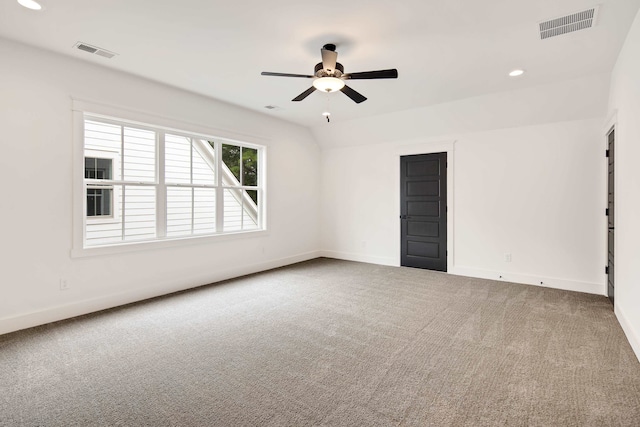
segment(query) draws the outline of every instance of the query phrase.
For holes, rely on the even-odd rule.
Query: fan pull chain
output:
[[[326,111],[322,114],[326,119],[328,124],[329,122],[330,124],[330,104],[330,96],[328,92],[327,93],[327,104]]]

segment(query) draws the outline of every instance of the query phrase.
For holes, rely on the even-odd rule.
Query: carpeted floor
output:
[[[320,259],[149,301],[15,333],[0,336],[0,426],[526,426],[640,426],[640,367],[605,297],[456,276],[421,270]]]

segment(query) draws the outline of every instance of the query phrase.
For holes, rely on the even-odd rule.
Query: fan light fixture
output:
[[[42,7],[39,3],[34,0],[18,0],[18,3],[24,7],[33,10],[40,10],[43,8]]]
[[[520,69],[515,69],[509,73],[509,76],[514,77],[520,76],[524,74],[524,70]]]
[[[333,77],[322,77],[314,80],[313,85],[316,89],[325,92],[333,92],[341,90],[345,86],[345,82],[339,78]]]

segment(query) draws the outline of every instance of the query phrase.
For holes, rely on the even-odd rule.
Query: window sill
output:
[[[184,247],[199,244],[210,244],[227,241],[251,238],[263,237],[269,234],[267,230],[232,232],[223,234],[194,236],[174,238],[167,238],[159,240],[120,243],[116,244],[81,248],[75,248],[71,250],[71,258],[80,258],[107,255],[144,251],[159,249]]]

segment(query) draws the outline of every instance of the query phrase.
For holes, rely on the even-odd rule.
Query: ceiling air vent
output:
[[[545,21],[539,23],[540,36],[541,40],[580,30],[591,28],[595,25],[598,12],[598,5],[596,7],[578,12],[565,16]]]
[[[93,54],[101,56],[107,58],[112,58],[117,54],[107,50],[81,42],[79,42],[74,45],[74,48]]]

